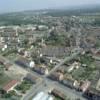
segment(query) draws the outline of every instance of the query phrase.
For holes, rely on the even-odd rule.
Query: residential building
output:
[[[80,90],[83,92],[87,91],[87,90],[91,84],[91,82],[89,81],[84,81],[80,87]]]
[[[40,66],[37,66],[33,68],[33,70],[40,74],[44,74],[47,75],[49,73],[48,68]]]
[[[63,73],[59,72],[55,72],[53,73],[48,77],[51,79],[57,81],[62,81],[64,77]]]
[[[70,88],[74,88],[73,83],[74,85],[74,80],[68,79],[64,79],[62,82],[64,85],[69,87]]]
[[[14,87],[18,85],[19,81],[15,80],[13,80],[11,81],[4,86],[3,89],[4,91],[8,93],[10,91],[14,89]]]
[[[53,89],[51,93],[53,95],[56,97],[58,97],[62,100],[65,100],[65,95],[58,90],[57,89]]]
[[[68,71],[69,73],[73,71],[74,69],[78,69],[80,67],[80,63],[76,62],[74,62],[68,69]]]
[[[29,67],[29,60],[28,59],[21,56],[14,62],[17,64],[23,67]]]
[[[89,88],[88,89],[84,94],[84,96],[90,100],[100,100],[100,91],[99,91],[94,88],[91,87]]]
[[[38,80],[39,79],[35,76],[29,73],[23,78],[33,83],[36,83]]]

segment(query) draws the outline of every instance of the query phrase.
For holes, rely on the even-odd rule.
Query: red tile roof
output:
[[[3,87],[3,90],[8,91],[19,82],[17,80],[13,80],[11,81],[6,85]]]

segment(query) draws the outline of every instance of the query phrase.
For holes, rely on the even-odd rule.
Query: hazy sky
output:
[[[76,5],[74,6],[78,5],[82,4],[80,5],[89,4],[100,4],[100,0],[0,0],[0,13],[5,12],[17,11],[24,10],[32,10],[37,9],[50,8],[63,7],[64,5],[64,7]]]

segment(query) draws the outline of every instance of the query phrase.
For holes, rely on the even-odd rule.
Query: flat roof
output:
[[[53,100],[53,97],[48,94],[44,92],[41,92],[37,94],[32,100]]]

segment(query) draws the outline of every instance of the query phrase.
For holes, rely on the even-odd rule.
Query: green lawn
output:
[[[75,70],[71,73],[73,77],[77,80],[81,80],[82,78],[82,74],[85,72],[83,68],[78,68],[80,69]]]
[[[20,100],[21,99],[21,95],[16,94],[16,92],[12,90],[13,91],[11,91],[8,93],[3,94],[2,97],[1,99],[0,97],[0,100]]]
[[[77,80],[84,80],[88,79],[91,80],[95,79],[96,75],[96,69],[95,69],[92,67],[83,68],[82,65],[80,68],[75,70],[71,73],[74,79],[75,78]],[[91,64],[90,66],[92,66]]]
[[[90,64],[94,62],[94,59],[90,56],[87,54],[80,56],[80,60],[81,64],[87,64],[85,65],[90,66]]]
[[[87,54],[88,55],[84,54],[86,55],[81,55],[80,58],[80,63],[82,64],[86,64],[86,66],[80,66],[80,68],[72,71],[72,73],[71,73],[74,79],[75,78],[77,80],[84,80],[89,79],[90,80],[95,79],[96,73],[95,71],[97,70],[96,66],[94,62],[94,59],[90,56]]]
[[[15,89],[23,93],[24,93],[28,90],[30,89],[30,88],[33,84],[30,82],[26,80],[24,80],[21,84],[16,86]]]

